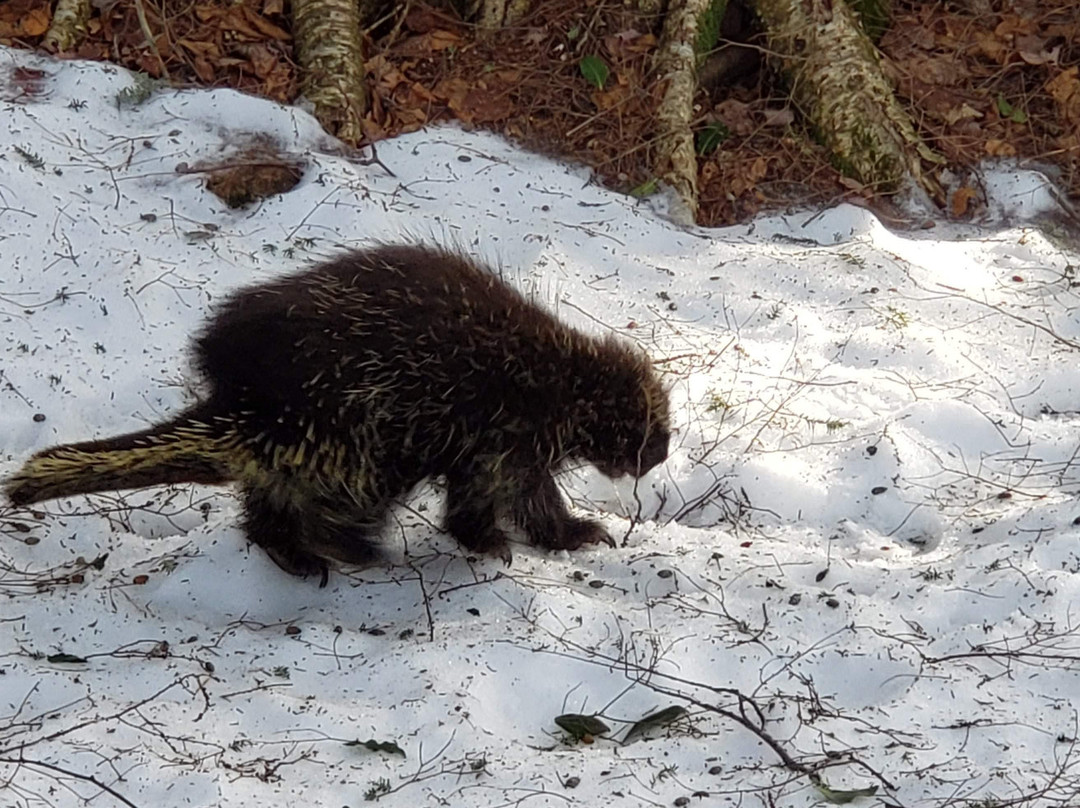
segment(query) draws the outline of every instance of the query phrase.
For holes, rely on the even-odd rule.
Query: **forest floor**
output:
[[[652,68],[662,18],[629,9],[622,0],[538,0],[521,23],[485,37],[452,13],[417,1],[400,4],[366,30],[366,67],[373,100],[364,125],[370,143],[447,120],[504,134],[533,150],[586,164],[609,188],[642,196],[654,187],[655,112],[663,84]],[[947,4],[900,0],[879,42],[883,65],[924,140],[948,159],[953,175],[949,215],[964,221],[983,216],[985,196],[978,169],[988,160],[1006,159],[1047,172],[1068,200],[1080,200],[1080,20],[1074,0],[1022,0]],[[763,60],[752,60],[739,79],[703,80],[695,106],[700,198],[699,223],[707,226],[746,221],[761,211],[860,200],[885,210],[875,191],[843,177],[804,127],[781,82]],[[111,61],[177,86],[230,87],[285,103],[296,101],[299,85],[289,18],[282,0],[121,0],[95,4],[87,38],[69,57]],[[0,5],[0,44],[31,48],[38,44],[50,23],[50,0],[10,0]],[[715,51],[740,43],[764,54],[766,49],[752,25],[729,24]]]

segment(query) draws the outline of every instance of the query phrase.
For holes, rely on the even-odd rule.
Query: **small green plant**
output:
[[[911,323],[910,316],[905,312],[890,305],[886,307],[885,322],[886,326],[891,326],[899,330],[903,329]]]
[[[719,121],[714,121],[695,133],[695,151],[700,156],[706,156],[713,152],[726,140],[730,137],[730,129]]]
[[[728,0],[711,0],[698,20],[698,29],[693,51],[700,61],[712,50],[716,47],[720,34],[722,21],[728,4]]]
[[[1028,120],[1028,116],[1023,110],[1015,107],[1006,100],[1003,95],[999,94],[996,100],[997,109],[1002,118],[1006,119],[1019,124],[1025,124]]]
[[[579,68],[582,75],[588,82],[598,89],[603,89],[610,72],[608,67],[604,61],[595,55],[587,55],[580,60],[579,64]]]
[[[731,408],[731,404],[722,396],[714,393],[710,395],[709,402],[706,407],[706,412],[725,412]]]
[[[651,178],[636,186],[629,191],[630,195],[636,198],[645,198],[652,195],[657,192],[659,186],[657,178]]]
[[[132,73],[133,81],[132,85],[119,91],[116,96],[116,100],[118,108],[126,106],[135,107],[145,102],[153,93],[155,89],[159,86],[160,82],[144,73]]]

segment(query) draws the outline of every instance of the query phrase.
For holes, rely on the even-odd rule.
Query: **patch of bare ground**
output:
[[[372,97],[363,132],[370,143],[447,119],[503,133],[529,148],[591,166],[600,181],[619,191],[646,195],[655,185],[656,112],[666,79],[652,69],[663,17],[638,11],[619,0],[541,0],[515,25],[485,34],[462,20],[448,3],[441,7],[413,2],[386,5],[366,33],[366,69]],[[908,0],[896,4],[891,25],[879,42],[884,65],[921,134],[963,176],[987,158],[1008,158],[1050,170],[1066,197],[1080,201],[1080,19],[1074,0],[966,0],[949,4]],[[94,4],[87,37],[68,57],[108,60],[181,86],[226,86],[285,102],[295,101],[299,85],[285,0],[119,0]],[[876,204],[875,192],[843,178],[807,129],[764,59],[761,68],[727,81],[705,82],[695,98],[693,122],[698,150],[699,222],[710,226],[745,220],[762,211],[794,205],[820,205],[855,197]],[[51,5],[47,0],[10,0],[0,5],[0,42],[32,49],[48,29]],[[962,218],[978,214],[978,181],[970,178],[952,193],[950,215]],[[735,34],[745,45],[764,51],[752,24]],[[732,44],[722,36],[717,49]]]

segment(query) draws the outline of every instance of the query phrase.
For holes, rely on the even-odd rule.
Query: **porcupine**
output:
[[[599,522],[570,515],[552,475],[572,461],[589,461],[607,476],[642,475],[666,458],[669,444],[668,397],[647,356],[617,339],[590,337],[566,325],[503,282],[493,270],[461,254],[423,246],[390,245],[354,252],[282,279],[242,290],[226,300],[194,342],[195,366],[207,383],[206,399],[166,423],[110,439],[56,446],[34,455],[3,486],[16,506],[64,496],[169,483],[240,484],[246,535],[289,574],[327,576],[327,559],[366,565],[378,557],[375,537],[391,504],[427,477],[446,479],[446,530],[466,549],[512,560],[499,518],[515,521],[532,543],[546,548],[575,549],[586,543],[613,542]]]

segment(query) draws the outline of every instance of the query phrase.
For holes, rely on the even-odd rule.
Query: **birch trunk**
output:
[[[878,191],[897,191],[916,185],[941,206],[946,198],[934,170],[946,161],[921,142],[909,117],[897,101],[892,87],[883,73],[874,47],[845,0],[757,0],[757,8],[765,26],[771,52],[777,55],[791,83],[793,98],[843,173]]]
[[[356,146],[363,138],[362,120],[367,111],[367,96],[364,80],[364,60],[357,0],[292,0],[293,30],[298,62],[302,73],[301,92],[314,106],[314,114],[326,130],[348,144]]]

